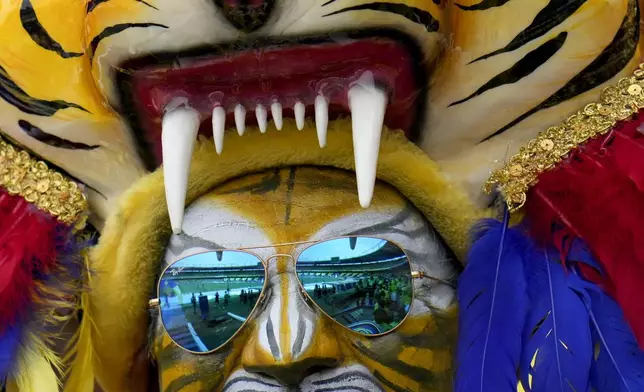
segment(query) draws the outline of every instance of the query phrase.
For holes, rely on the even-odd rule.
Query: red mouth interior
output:
[[[369,71],[373,74],[376,83],[389,93],[389,102],[385,117],[385,124],[390,128],[404,130],[409,137],[417,116],[417,107],[420,91],[415,71],[416,61],[405,44],[386,37],[307,44],[291,44],[287,46],[271,46],[214,56],[205,56],[181,58],[178,64],[161,63],[133,68],[129,77],[132,100],[143,138],[152,148],[153,157],[157,165],[161,163],[161,124],[166,106],[176,98],[185,98],[190,106],[200,111],[203,121],[200,133],[212,137],[211,114],[215,106],[223,106],[227,113],[227,128],[234,127],[233,109],[238,104],[244,105],[247,111],[246,125],[256,125],[255,108],[260,103],[269,110],[272,103],[276,100],[282,104],[284,117],[294,117],[293,107],[298,100],[306,105],[306,118],[314,118],[313,102],[318,94],[323,94],[329,102],[329,119],[349,115],[347,92],[363,73]],[[276,131],[271,122],[267,132]]]

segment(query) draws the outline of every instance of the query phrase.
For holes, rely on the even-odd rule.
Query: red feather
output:
[[[18,196],[11,196],[4,189],[0,188],[0,335],[4,332],[5,328],[17,321],[29,311],[31,302],[36,289],[35,282],[47,276],[53,271],[56,264],[57,255],[69,233],[69,229],[54,218],[41,211]]]
[[[590,270],[585,270],[585,275],[603,286],[609,293],[613,293],[623,310],[642,348],[644,348],[644,259],[644,136],[638,129],[642,125],[643,115],[614,128],[609,134],[590,141],[576,150],[563,162],[552,170],[544,173],[539,178],[539,182],[531,189],[526,206],[527,217],[533,233],[540,242],[553,242],[553,226],[563,226],[567,236],[582,238],[600,261],[605,271],[605,276],[593,275]]]

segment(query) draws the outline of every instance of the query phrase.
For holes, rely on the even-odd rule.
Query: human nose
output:
[[[277,255],[271,259],[277,259],[276,263],[268,262],[269,278],[265,305],[253,324],[249,340],[242,351],[241,363],[246,371],[263,374],[275,379],[286,385],[296,385],[315,369],[336,367],[342,356],[334,331],[333,322],[322,315],[309,301],[300,284],[295,271],[293,258],[287,255]]]

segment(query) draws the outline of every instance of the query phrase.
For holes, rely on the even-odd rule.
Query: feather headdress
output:
[[[458,291],[459,305],[459,332],[456,379],[456,391],[508,392],[517,390],[517,384],[526,391],[551,392],[578,391],[616,392],[644,390],[644,353],[637,346],[632,330],[625,320],[620,308],[600,287],[581,276],[580,267],[595,269],[598,265],[579,240],[570,246],[567,259],[561,259],[559,249],[539,249],[525,233],[525,228],[509,228],[507,211],[503,222],[485,220],[477,229],[466,267],[459,281]]]
[[[8,392],[56,392],[60,390],[65,373],[64,360],[75,353],[75,338],[64,350],[56,349],[60,344],[62,325],[75,321],[79,305],[75,297],[82,287],[81,279],[85,266],[80,256],[85,246],[78,235],[78,229],[84,225],[83,218],[87,204],[78,187],[47,166],[0,139],[0,153],[3,158],[2,175],[0,179],[0,386],[4,386]],[[46,184],[35,190],[34,184]]]

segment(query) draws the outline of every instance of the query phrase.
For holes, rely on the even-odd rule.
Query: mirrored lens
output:
[[[255,255],[239,251],[223,251],[203,253],[187,257],[176,262],[167,269],[161,278],[159,288],[159,298],[162,321],[170,337],[184,349],[195,352],[206,352],[216,349],[227,341],[239,330],[254,308],[263,289],[265,280],[265,271],[261,260]]]
[[[299,255],[296,266],[298,277],[311,299],[327,314],[341,324],[353,330],[366,335],[376,335],[390,331],[401,323],[408,313],[411,305],[412,294],[411,268],[405,253],[396,245],[386,240],[368,237],[352,237],[329,240],[310,246]]]

